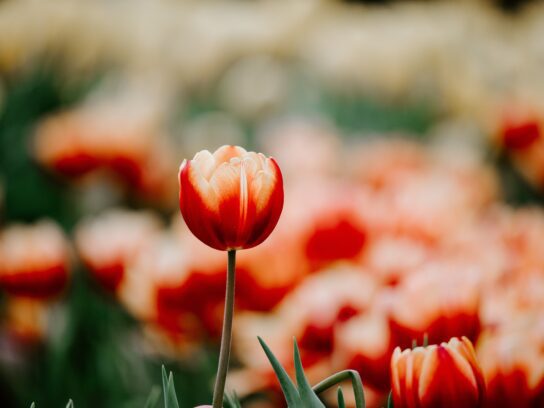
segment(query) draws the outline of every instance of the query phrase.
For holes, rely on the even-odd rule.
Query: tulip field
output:
[[[544,408],[544,94],[542,73],[544,6],[537,2],[352,2],[330,1],[273,2],[179,1],[98,2],[13,0],[0,3],[0,407],[225,408]]]

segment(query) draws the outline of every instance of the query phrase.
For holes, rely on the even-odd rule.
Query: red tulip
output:
[[[426,336],[430,344],[437,344],[453,337],[467,336],[472,342],[476,339],[480,331],[481,325],[479,314],[479,306],[481,297],[479,280],[470,274],[471,270],[466,268],[463,264],[437,262],[428,264],[406,278],[397,286],[390,310],[390,325],[396,344],[402,347],[408,347],[415,339],[420,345]]]
[[[544,406],[544,361],[543,336],[542,329],[537,327],[540,317],[538,312],[531,317],[525,310],[523,315],[511,316],[516,320],[509,322],[511,326],[504,326],[501,330],[484,333],[478,343],[478,355],[486,379],[487,387],[486,408],[505,408],[509,407],[524,408],[534,408]],[[517,322],[518,326],[522,322],[521,327],[515,327]],[[525,326],[526,322],[531,326]]]
[[[34,225],[27,226],[15,225],[7,228],[0,233],[0,287],[10,294],[16,296],[39,298],[43,299],[53,297],[61,293],[69,281],[69,253],[68,244],[60,228],[54,223],[47,221],[43,221]]]
[[[189,228],[196,237],[206,244],[218,250],[231,250],[251,248],[263,242],[276,226],[282,210],[284,197],[281,171],[275,160],[259,153],[249,152],[239,146],[224,146],[212,153],[204,150],[196,154],[193,159],[182,163],[179,173],[180,193],[180,206],[181,212]]]
[[[117,290],[125,275],[127,267],[136,257],[147,249],[160,230],[160,222],[153,213],[141,211],[140,212],[114,209],[97,216],[84,219],[76,228],[75,237],[75,244],[81,258],[93,276],[103,288],[113,293]]]
[[[465,336],[460,339],[454,337],[447,343],[425,347],[418,347],[402,351],[397,347],[394,352],[391,361],[391,376],[393,400],[395,408],[432,408],[436,407],[447,408],[475,408],[483,406],[485,395],[485,382],[480,368],[477,362],[472,344]]]

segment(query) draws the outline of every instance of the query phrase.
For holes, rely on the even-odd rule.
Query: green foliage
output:
[[[283,367],[263,340],[259,337],[259,341],[273,368],[279,381],[287,403],[289,408],[324,408],[325,406],[318,396],[318,394],[347,379],[351,379],[357,408],[365,408],[365,403],[363,389],[359,374],[352,370],[346,370],[335,374],[318,384],[312,388],[309,384],[304,372],[301,361],[300,354],[296,340],[294,342],[294,361],[297,384],[296,387]],[[338,402],[340,408],[344,402],[342,390],[338,389]]]
[[[295,366],[298,390],[283,367],[263,340],[259,337],[258,339],[274,370],[279,381],[287,403],[289,408],[325,408],[325,406],[319,399],[310,387],[304,374],[296,341],[294,343],[294,350]]]
[[[343,394],[341,386],[340,388],[339,386],[337,392],[338,408],[345,408],[345,403]]]
[[[146,402],[144,408],[156,408],[160,399],[161,395],[161,388],[157,386],[153,386]]]
[[[224,408],[241,408],[241,404],[236,394],[226,394],[225,397],[224,404],[223,402]]]
[[[167,376],[165,368],[163,364],[162,369],[162,376],[163,392],[165,408],[179,408],[179,406],[174,385],[172,372],[169,373],[168,378]]]
[[[392,391],[391,391],[388,396],[387,403],[387,408],[392,408],[394,407],[393,400]]]

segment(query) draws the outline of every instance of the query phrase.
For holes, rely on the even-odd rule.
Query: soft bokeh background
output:
[[[382,407],[389,388],[388,365],[393,347],[447,340],[464,334],[474,342],[488,383],[489,407],[544,407],[544,137],[544,6],[538,2],[506,1],[397,2],[285,1],[10,1],[0,3],[0,405],[4,407],[60,407],[71,397],[77,407],[139,407],[160,396],[160,364],[172,369],[182,408],[209,403],[217,358],[226,255],[207,248],[189,234],[177,210],[177,169],[182,159],[223,144],[237,144],[275,156],[284,172],[286,195],[285,211],[275,232],[262,246],[239,254],[236,325],[230,390],[235,390],[248,407],[282,406],[278,385],[255,338],[261,334],[287,368],[291,363],[291,340],[296,336],[312,383],[346,367],[360,370],[370,407]]]

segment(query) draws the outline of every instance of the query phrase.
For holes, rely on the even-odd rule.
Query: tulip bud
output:
[[[193,159],[182,163],[179,173],[180,193],[180,210],[191,232],[204,243],[217,250],[231,250],[251,248],[263,242],[276,226],[283,207],[283,182],[281,172],[275,160],[259,153],[249,152],[239,146],[224,146],[212,153],[204,150],[196,154]]]
[[[447,343],[425,347],[418,347],[402,351],[397,347],[394,352],[391,361],[391,371],[392,393],[395,408],[430,408],[434,407],[451,408],[457,407],[470,408],[482,407],[484,403],[485,391],[485,382],[480,368],[477,362],[472,344],[465,336],[460,339],[454,337]]]

